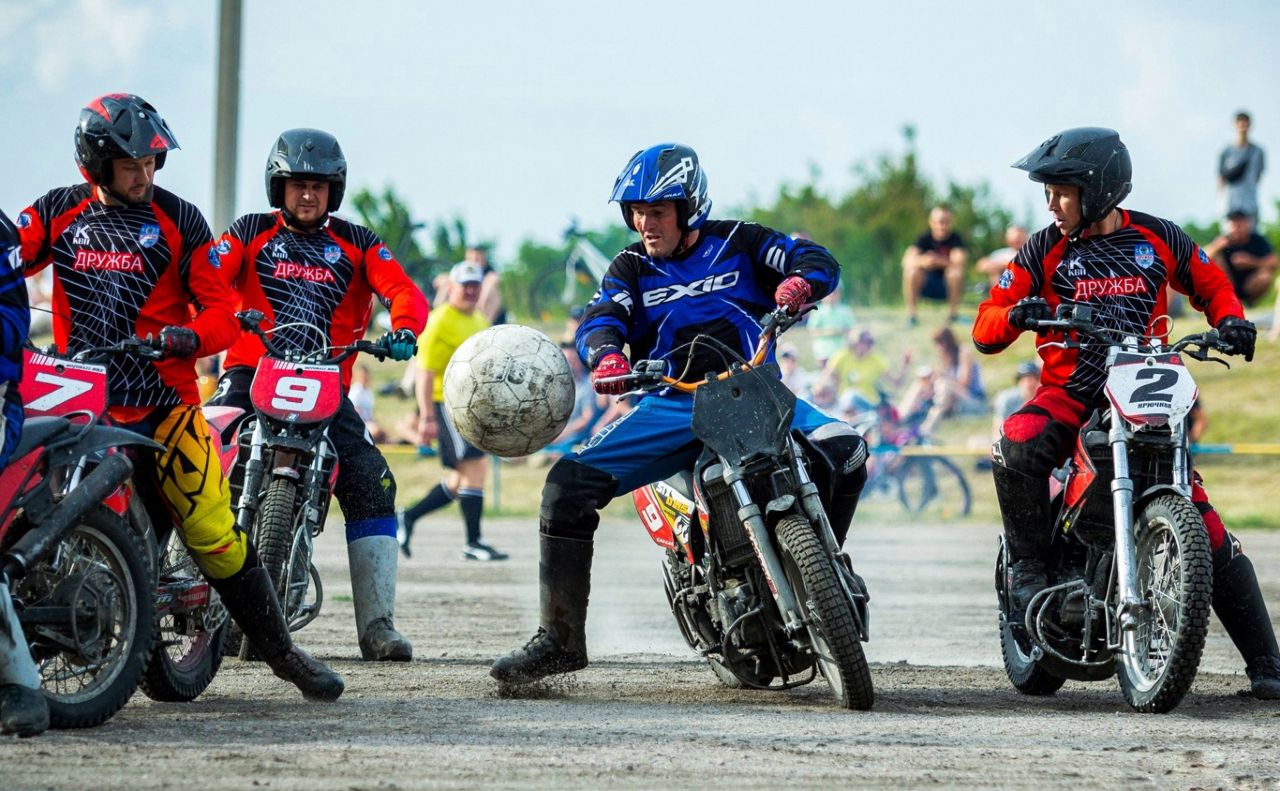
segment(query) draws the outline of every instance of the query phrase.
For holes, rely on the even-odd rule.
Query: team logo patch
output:
[[[323,255],[325,261],[330,264],[336,263],[341,257],[341,249],[335,244],[330,244],[325,247]]]
[[[1006,269],[1001,275],[997,284],[997,288],[1006,289],[1010,287],[1013,281],[1014,276],[1011,269]]]
[[[220,269],[221,263],[219,253],[219,249],[221,245],[217,247],[211,247],[206,255],[211,266],[216,269]]]
[[[282,240],[278,240],[272,243],[271,257],[277,259],[288,259],[288,253],[285,245]]]
[[[31,222],[31,217],[28,212],[19,213],[16,223],[18,228],[26,228],[30,226]]]
[[[1153,247],[1148,244],[1140,244],[1135,247],[1134,255],[1136,264],[1142,269],[1146,269],[1152,266],[1155,261],[1155,252]]]
[[[144,248],[151,248],[158,242],[160,233],[159,226],[154,224],[144,224],[139,231],[138,240],[139,244]]]
[[[1075,257],[1068,262],[1068,277],[1081,277],[1087,274],[1081,258]]]
[[[379,258],[385,261],[392,260],[393,256],[391,252],[385,245],[381,245],[377,253]]]
[[[218,244],[215,249],[219,256],[228,254],[231,250],[231,244],[229,240],[224,238]]]
[[[1210,259],[1207,255],[1203,249],[1197,248],[1199,261],[1204,264],[1210,264]]]
[[[90,244],[90,236],[88,226],[83,224],[76,224],[73,228],[73,235],[72,244],[78,246],[86,245]]]

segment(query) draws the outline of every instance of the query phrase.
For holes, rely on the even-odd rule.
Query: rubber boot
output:
[[[540,595],[541,625],[526,645],[497,659],[491,667],[490,676],[506,684],[526,684],[554,674],[568,673],[583,669],[588,665],[585,635],[585,628],[590,588],[590,568],[593,552],[593,541],[552,537],[542,534],[540,538],[541,557],[540,568]]]
[[[1212,606],[1217,616],[1246,663],[1246,671],[1251,683],[1252,693],[1257,699],[1280,700],[1280,648],[1261,592],[1253,565],[1247,556],[1233,553],[1230,539],[1218,553],[1235,555],[1221,565],[1215,564]]]
[[[338,674],[294,645],[269,575],[265,568],[256,564],[227,579],[210,581],[233,619],[253,646],[276,675],[296,685],[306,699],[314,701],[334,701],[341,695],[344,689],[344,682]]]
[[[31,655],[11,600],[7,585],[0,583],[0,734],[15,734],[22,737],[36,736],[49,728],[49,713],[47,701],[41,687],[41,678]]]
[[[1023,630],[1027,608],[1035,595],[1046,588],[1048,583],[1045,559],[1051,527],[1050,502],[1047,477],[1042,479],[1014,471],[996,460],[992,469],[997,497],[1001,512],[1009,561],[1007,572],[1006,586],[1010,607],[1009,617],[1011,625],[1018,631]]]
[[[362,658],[367,661],[410,661],[412,657],[412,645],[394,627],[393,622],[399,545],[395,537],[375,535],[358,539],[348,544],[348,553],[357,635]]]

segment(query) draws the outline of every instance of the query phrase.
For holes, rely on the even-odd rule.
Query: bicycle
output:
[[[566,232],[566,240],[572,240],[573,244],[564,261],[563,286],[559,286],[561,273],[558,267],[552,266],[535,276],[531,285],[528,303],[531,315],[545,321],[550,318],[552,305],[557,303],[567,308],[578,305],[585,305],[598,288],[610,264],[610,259],[585,237],[580,234],[573,228]]]

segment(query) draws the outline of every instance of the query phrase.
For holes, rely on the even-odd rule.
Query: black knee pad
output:
[[[617,493],[618,480],[608,473],[575,460],[561,459],[554,464],[546,479],[540,511],[540,532],[551,537],[591,540],[599,522],[599,512]]]
[[[338,479],[335,484],[334,493],[341,507],[345,520],[350,523],[391,516],[395,514],[396,483],[384,457],[374,448],[370,447],[371,452],[341,458]]]

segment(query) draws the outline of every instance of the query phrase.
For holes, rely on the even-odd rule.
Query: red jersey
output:
[[[89,183],[51,190],[17,216],[26,276],[53,265],[53,324],[56,344],[71,352],[90,347],[111,345],[130,337],[156,335],[167,325],[189,326],[200,337],[199,356],[213,355],[228,347],[240,332],[234,313],[234,297],[215,268],[218,259],[212,256],[210,227],[195,206],[156,186],[150,204],[110,206],[97,199]],[[119,354],[110,360],[108,369],[109,403],[114,406],[143,407],[199,403],[194,358],[172,358],[156,362]]]
[[[238,294],[243,309],[257,309],[268,317],[264,329],[274,327],[272,341],[287,349],[309,352],[329,346],[345,346],[364,336],[376,295],[389,310],[393,331],[406,328],[420,335],[428,314],[428,302],[382,241],[370,230],[333,215],[318,232],[306,233],[288,229],[280,212],[248,214],[236,220],[215,247],[225,279]],[[265,351],[259,338],[246,332],[229,350],[224,367],[254,366]],[[343,388],[349,387],[354,357],[343,363]]]
[[[1189,297],[1190,305],[1203,312],[1214,326],[1228,316],[1243,318],[1243,309],[1227,277],[1175,223],[1146,214],[1121,210],[1122,224],[1115,232],[1100,236],[1085,236],[1072,243],[1052,224],[1033,235],[1016,255],[979,309],[973,330],[974,342],[983,353],[996,353],[1011,344],[1022,333],[1006,320],[1010,307],[1024,297],[1042,296],[1053,310],[1060,303],[1084,303],[1092,306],[1095,322],[1133,336],[1150,336],[1155,319],[1167,313],[1166,284]],[[1076,399],[1087,405],[1098,401],[1106,378],[1106,344],[1082,337],[1080,349],[1045,348],[1039,352],[1043,360],[1041,383],[1063,387]],[[1041,335],[1036,343],[1051,339]],[[1165,333],[1167,321],[1158,328]]]

